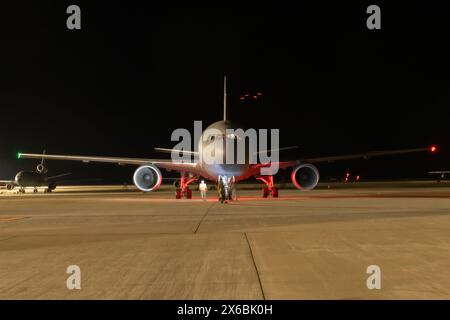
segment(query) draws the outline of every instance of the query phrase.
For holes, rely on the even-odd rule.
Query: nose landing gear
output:
[[[232,189],[235,182],[235,177],[222,176],[218,176],[218,198],[221,203],[225,203],[230,200],[232,200]]]

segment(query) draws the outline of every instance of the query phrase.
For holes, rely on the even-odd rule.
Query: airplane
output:
[[[440,175],[440,179],[438,179],[438,182],[443,179],[445,178],[445,174],[450,174],[450,171],[431,171],[427,173],[432,174],[436,174]]]
[[[58,155],[23,153],[18,153],[18,158],[76,161],[87,163],[91,162],[112,163],[123,165],[133,165],[138,166],[133,175],[133,182],[138,189],[144,192],[150,192],[159,188],[162,181],[162,176],[160,168],[169,171],[176,171],[180,173],[180,178],[175,195],[176,199],[184,198],[192,199],[192,192],[189,185],[201,178],[217,183],[218,197],[220,202],[225,202],[232,199],[232,194],[236,183],[253,177],[265,184],[262,195],[265,199],[270,195],[276,199],[279,195],[278,189],[274,184],[273,175],[265,175],[261,174],[262,169],[268,167],[271,163],[262,163],[252,164],[247,161],[243,164],[212,164],[204,162],[202,157],[195,158],[200,153],[195,151],[186,151],[171,149],[155,148],[156,151],[165,152],[183,152],[194,157],[194,160],[186,161],[177,161],[161,159],[153,159],[95,156],[63,155]],[[366,159],[379,156],[406,154],[429,151],[433,153],[437,151],[436,145],[430,147],[398,150],[376,151],[355,154],[307,158],[290,161],[281,161],[277,163],[279,169],[292,168],[291,179],[295,187],[303,191],[315,189],[319,181],[319,171],[314,164],[361,158]],[[199,150],[205,150],[211,143],[211,137],[202,137],[213,129],[221,133],[215,138],[229,139],[226,133],[226,129],[240,129],[237,125],[227,119],[227,98],[226,77],[224,77],[223,119],[212,124],[202,132],[199,142]],[[213,151],[225,159],[227,150],[224,142],[221,147]],[[278,150],[290,149],[286,147]]]
[[[70,173],[66,173],[54,176],[47,176],[48,169],[45,165],[45,160],[43,157],[41,161],[37,166],[35,171],[21,171],[16,174],[14,180],[0,180],[0,184],[3,184],[7,190],[12,190],[17,187],[19,187],[19,193],[25,193],[25,187],[33,187],[33,192],[36,193],[38,192],[38,188],[43,186],[47,187],[45,192],[49,193],[56,189],[56,184],[55,179],[72,174]],[[45,156],[45,151],[43,153]]]

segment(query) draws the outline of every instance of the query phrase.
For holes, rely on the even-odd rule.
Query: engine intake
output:
[[[149,192],[154,190],[158,188],[161,184],[162,180],[162,176],[160,170],[156,167],[152,165],[145,165],[138,168],[135,172],[133,178],[134,183],[136,187],[140,190],[145,192]]]
[[[38,166],[37,164],[36,171],[37,172],[41,174],[44,174],[48,172],[48,170],[43,164],[39,164]]]
[[[314,165],[310,164],[301,164],[294,169],[291,175],[291,179],[293,184],[300,190],[310,190],[314,189],[317,185],[319,181],[319,173],[317,169]]]

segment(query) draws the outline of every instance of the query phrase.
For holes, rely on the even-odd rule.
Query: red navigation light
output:
[[[253,96],[253,99],[257,99],[257,96]]]
[[[430,151],[433,153],[437,151],[438,150],[436,146],[435,147],[434,145],[430,147]]]
[[[244,100],[246,98],[241,96],[240,99],[240,100]]]
[[[350,173],[346,173],[346,177],[349,177],[350,175]]]
[[[360,180],[360,176],[358,176],[360,175],[356,176],[356,181],[359,181]]]

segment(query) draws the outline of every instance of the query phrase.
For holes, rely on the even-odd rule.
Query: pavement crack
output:
[[[259,271],[256,263],[251,245],[246,232],[244,233],[246,241],[250,251],[250,253],[255,271],[256,272],[260,288],[263,299],[264,300],[266,300],[266,298],[263,287]]]
[[[208,214],[210,210],[214,205],[214,203],[210,205],[207,209],[205,213],[200,220],[197,225],[196,228],[195,228],[193,233],[196,234],[200,227],[200,226]]]

